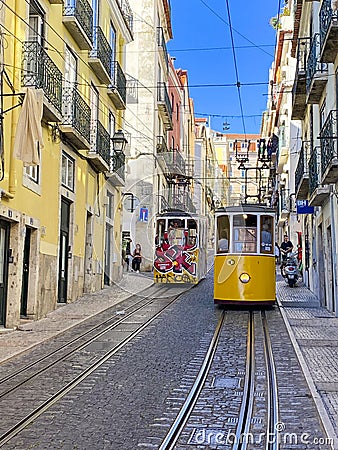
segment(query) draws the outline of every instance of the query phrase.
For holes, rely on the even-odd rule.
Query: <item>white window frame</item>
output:
[[[69,156],[66,152],[62,151],[61,164],[61,182],[62,186],[63,186],[73,192],[74,192],[75,184],[75,162],[73,158]],[[69,182],[69,177],[70,167],[71,169],[72,174],[71,181],[72,181],[71,186]],[[68,163],[65,165],[64,167],[64,163]]]

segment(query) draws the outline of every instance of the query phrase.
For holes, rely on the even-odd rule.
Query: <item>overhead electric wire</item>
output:
[[[206,1],[200,0],[200,2],[206,6],[210,11],[224,23],[230,27],[232,28],[230,23],[227,23],[224,19],[223,17],[222,17],[205,2]],[[261,50],[268,55],[272,57],[275,56],[271,54],[262,49],[261,47],[257,45],[252,41],[235,29],[233,28],[234,31],[243,38],[247,41],[249,42],[255,47]]]
[[[237,64],[235,48],[234,41],[232,26],[231,19],[229,2],[230,1],[226,0],[226,4],[227,8],[229,23],[230,34],[232,46],[232,51],[233,55],[234,65],[236,77],[236,82],[238,95],[241,114],[242,120],[243,132],[246,137],[246,130],[244,116],[243,107],[240,88],[241,84],[239,78],[239,74]]]

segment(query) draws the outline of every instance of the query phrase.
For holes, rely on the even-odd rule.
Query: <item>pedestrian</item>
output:
[[[133,253],[132,267],[135,272],[139,273],[140,271],[140,266],[142,261],[141,246],[139,243],[137,243],[135,249]]]
[[[280,246],[280,250],[282,257],[282,261],[284,262],[292,251],[293,247],[293,245],[289,238],[287,234],[284,235],[284,240]]]

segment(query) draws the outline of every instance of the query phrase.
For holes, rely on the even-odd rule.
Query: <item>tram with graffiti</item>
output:
[[[155,244],[154,269],[154,283],[184,283],[197,284],[201,279],[205,277],[207,270],[207,225],[206,218],[193,214],[177,211],[171,211],[157,215],[155,222],[156,231]]]
[[[274,245],[275,241],[274,234],[275,211],[263,205],[243,204],[244,205],[219,208],[215,213],[215,246],[214,269],[214,302],[220,304],[244,304],[273,305],[276,300],[276,269]]]

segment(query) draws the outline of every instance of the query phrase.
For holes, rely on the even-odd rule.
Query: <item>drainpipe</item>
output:
[[[337,276],[335,268],[337,267],[337,258],[336,239],[336,235],[334,213],[335,213],[334,208],[334,200],[335,196],[333,192],[332,193],[332,188],[331,186],[330,201],[330,206],[331,224],[332,250],[332,266],[333,268],[332,273],[333,281],[333,305],[335,312],[336,317],[338,317],[337,305],[336,301],[337,295]]]
[[[17,104],[17,97],[13,95],[12,100],[12,107],[14,107],[10,113],[11,115],[11,132],[10,147],[9,170],[9,186],[8,191],[2,191],[1,195],[9,199],[13,199],[16,193],[17,184],[16,169],[16,161],[13,154],[14,143],[19,113],[18,108],[14,108]],[[21,78],[21,69],[19,69],[21,66],[21,53],[18,52],[19,48],[19,41],[16,39],[14,39],[13,49],[13,53],[15,58],[14,63],[15,68],[13,70],[13,85],[15,92],[20,92],[21,86],[20,82]],[[20,30],[19,17],[20,13],[19,15],[15,17],[14,26],[14,36],[21,36]],[[15,11],[19,11],[19,6],[20,0],[15,0]]]

